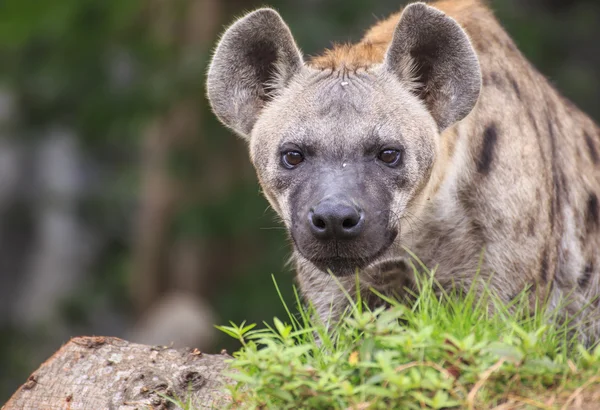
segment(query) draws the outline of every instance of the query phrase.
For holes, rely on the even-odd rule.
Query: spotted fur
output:
[[[226,33],[217,50],[209,72],[208,95],[218,117],[249,141],[251,157],[265,194],[293,236],[296,203],[304,198],[292,195],[294,180],[281,176],[274,154],[284,129],[290,133],[289,124],[316,124],[307,138],[317,138],[320,149],[334,149],[344,153],[344,144],[352,145],[357,135],[379,126],[377,114],[386,111],[386,105],[398,104],[396,118],[388,119],[391,126],[403,130],[408,146],[417,152],[406,180],[380,185],[390,192],[391,208],[399,234],[389,249],[360,272],[363,294],[370,286],[389,294],[400,293],[411,277],[405,246],[430,267],[437,266],[436,279],[444,286],[470,286],[477,272],[507,302],[525,288],[569,316],[578,316],[582,338],[591,342],[600,335],[599,307],[597,300],[600,293],[600,131],[594,122],[559,94],[545,78],[522,55],[486,5],[477,0],[445,0],[426,5],[411,6],[372,27],[358,44],[338,46],[305,63],[285,25],[273,10],[241,19]],[[347,304],[336,282],[300,253],[296,242],[294,258],[303,295],[316,306],[323,319],[339,313]],[[355,99],[349,89],[370,89],[381,83],[368,78],[387,66],[398,81],[385,74],[385,84],[379,97]],[[422,51],[431,58],[414,65],[405,49],[413,43],[411,36],[432,36],[424,45],[436,47]],[[440,88],[429,77],[430,73],[453,80],[453,87]],[[320,120],[324,116],[335,122],[344,117],[344,138],[331,136],[341,128]],[[252,72],[253,59],[268,60],[269,71]],[[455,46],[457,51],[447,55],[464,59],[465,64],[454,65],[449,57],[434,59]],[[354,277],[338,278],[348,292],[354,293]],[[256,53],[257,35],[276,39],[258,48],[264,53]],[[336,104],[317,105],[339,92]],[[241,29],[251,40],[234,40]],[[453,71],[471,63],[471,69],[458,74]],[[468,46],[459,38],[463,29],[468,36]],[[476,61],[468,56],[472,45]],[[447,32],[456,42],[446,42]],[[436,34],[442,25],[446,35]],[[244,41],[254,44],[254,48],[243,45]]]

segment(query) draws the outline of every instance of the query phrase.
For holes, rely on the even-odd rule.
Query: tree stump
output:
[[[167,397],[174,398],[184,403],[191,402],[193,409],[219,409],[231,404],[231,397],[225,385],[235,383],[222,373],[229,369],[225,361],[231,357],[226,354],[210,355],[191,349],[174,349],[162,346],[150,346],[131,343],[121,339],[110,337],[78,337],[72,339],[36,370],[3,407],[2,410],[91,410],[178,409],[176,405],[170,402]]]

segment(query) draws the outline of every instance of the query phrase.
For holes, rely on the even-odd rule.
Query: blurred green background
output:
[[[260,322],[284,313],[270,277],[274,275],[288,300],[292,300],[292,273],[285,263],[290,253],[285,233],[262,197],[243,143],[217,123],[204,98],[204,73],[212,49],[225,23],[262,4],[253,0],[1,0],[0,9],[0,403],[4,402],[33,369],[70,337],[83,334],[112,335],[149,343],[197,346],[204,350],[236,349],[236,344],[211,328],[230,320]],[[526,56],[568,97],[598,120],[600,116],[600,2],[596,0],[490,0],[490,4]],[[300,47],[310,56],[335,42],[359,40],[364,29],[406,3],[400,0],[273,0],[268,4],[278,9],[291,27]]]

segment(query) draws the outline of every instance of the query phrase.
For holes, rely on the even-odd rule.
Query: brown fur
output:
[[[402,12],[400,11],[381,21],[369,29],[361,41],[356,44],[350,44],[336,45],[333,49],[327,50],[321,55],[314,58],[308,63],[318,69],[328,69],[335,70],[343,68],[350,70],[365,68],[382,62],[386,51],[391,41],[396,27],[400,19]],[[472,17],[476,10],[484,13],[485,9],[479,0],[444,0],[433,3],[432,5],[455,19],[463,25]]]

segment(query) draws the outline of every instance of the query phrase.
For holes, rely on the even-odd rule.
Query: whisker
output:
[[[263,212],[263,216],[270,210],[268,209],[273,209],[271,205],[269,203],[265,208]]]
[[[415,237],[415,233],[416,231],[414,228],[414,220],[412,219],[416,219],[411,214],[407,213],[401,218],[401,221],[404,220],[407,222],[410,228],[411,237],[411,241],[414,241]]]

